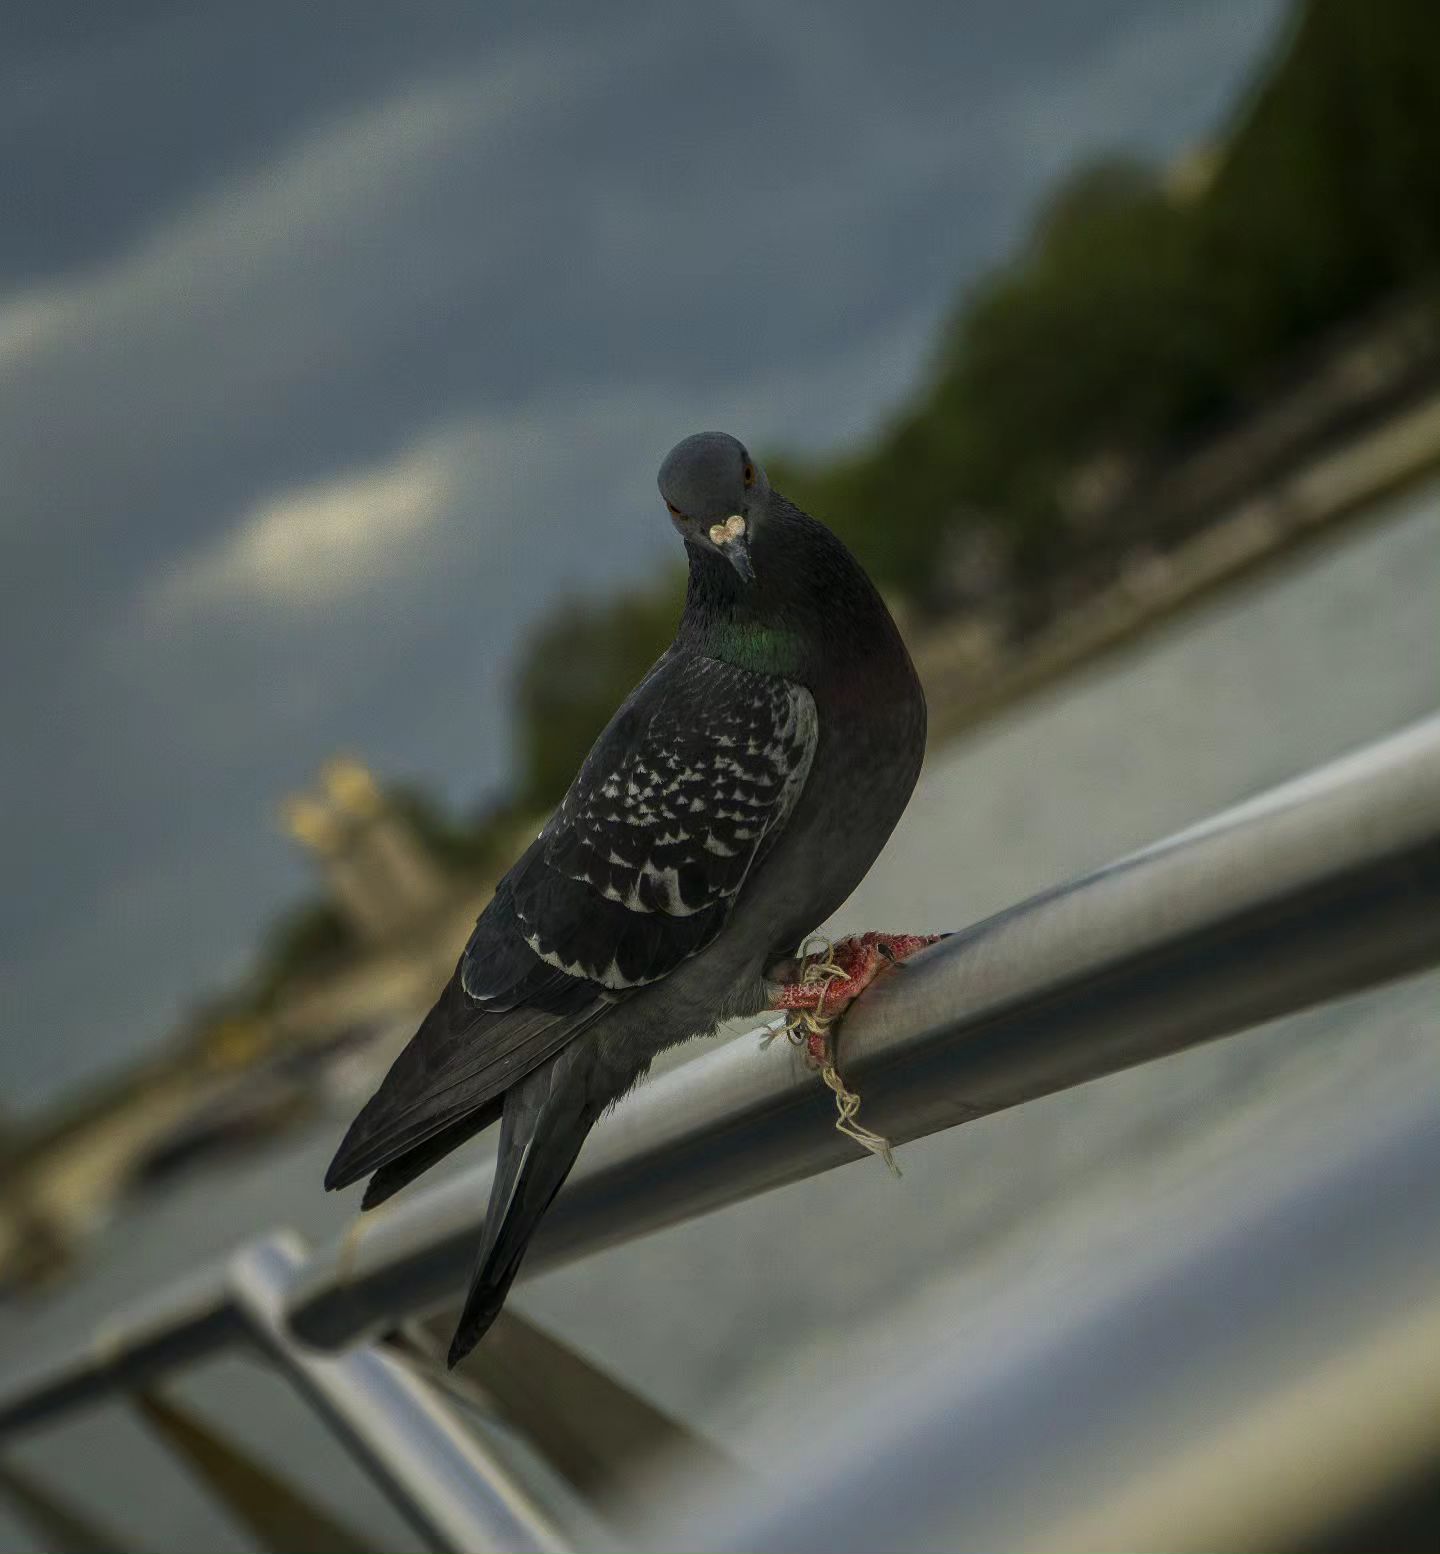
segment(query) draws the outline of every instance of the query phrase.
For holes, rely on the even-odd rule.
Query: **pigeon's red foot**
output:
[[[869,932],[840,939],[834,945],[828,963],[809,956],[797,963],[802,970],[802,980],[781,983],[775,1006],[782,1011],[805,1010],[828,1018],[840,1014],[881,972],[946,936]]]

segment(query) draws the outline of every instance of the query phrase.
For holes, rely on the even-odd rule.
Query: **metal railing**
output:
[[[1440,963],[1440,718],[1433,718],[1084,877],[1035,897],[949,938],[879,983],[846,1017],[839,1047],[840,1068],[865,1098],[865,1120],[898,1144]],[[433,1310],[463,1287],[490,1184],[486,1166],[420,1194],[343,1241],[308,1254],[293,1237],[269,1240],[107,1322],[86,1346],[0,1383],[0,1440],[242,1342],[259,1343],[391,1490],[429,1541],[446,1548],[556,1548],[560,1535],[463,1425],[429,1380],[373,1336]],[[751,1035],[668,1072],[635,1094],[598,1127],[528,1254],[525,1276],[857,1158],[859,1150],[832,1127],[831,1099],[795,1052],[780,1046],[762,1057]]]
[[[1063,1254],[1049,1288],[966,1309],[940,1333],[920,1327],[887,1372],[866,1376],[863,1409],[836,1408],[833,1395],[786,1414],[787,1435],[806,1443],[806,1472],[785,1474],[765,1496],[657,1495],[647,1547],[800,1554],[868,1554],[877,1550],[1137,1550],[1418,1551],[1440,1547],[1440,1082],[1371,1100],[1318,1150],[1309,1129],[1289,1147],[1251,1149],[1188,1187],[1181,1223],[1159,1214],[1138,1233],[1103,1233],[1104,1250]]]

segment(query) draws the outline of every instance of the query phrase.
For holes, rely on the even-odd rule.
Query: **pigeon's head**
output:
[[[663,461],[659,474],[659,488],[674,525],[688,545],[711,549],[722,555],[747,584],[755,579],[750,550],[755,526],[763,515],[770,490],[764,471],[741,442],[728,434],[711,432],[691,435],[675,446]]]

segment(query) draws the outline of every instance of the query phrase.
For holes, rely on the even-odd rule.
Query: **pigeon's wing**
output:
[[[493,1104],[509,1086],[573,1039],[618,999],[662,978],[718,935],[746,878],[785,825],[808,776],[818,733],[814,702],[805,687],[709,659],[672,652],[663,658],[602,733],[558,810],[501,884],[476,927],[445,992],[349,1131],[327,1176],[327,1186],[343,1186],[395,1161],[394,1182],[376,1180],[374,1202],[443,1153],[447,1132],[456,1146],[494,1116]]]
[[[568,1002],[555,995],[550,1009],[524,1007],[489,1013],[463,990],[463,959],[415,1035],[397,1057],[377,1091],[351,1124],[324,1179],[328,1188],[341,1188],[375,1172],[363,1206],[375,1206],[498,1117],[504,1090],[596,1019],[607,1007],[600,990],[569,978]]]
[[[482,1005],[493,1008],[547,1001],[555,971],[617,994],[659,980],[719,934],[749,873],[785,825],[809,773],[818,731],[814,700],[803,686],[703,657],[677,655],[662,661],[598,739],[571,789],[522,864],[507,882],[515,924],[534,959],[516,980],[514,958],[493,956],[488,934],[478,930],[462,971],[465,987]]]

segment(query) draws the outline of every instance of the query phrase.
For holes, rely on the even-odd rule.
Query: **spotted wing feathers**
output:
[[[510,908],[520,937],[542,966],[615,993],[656,981],[718,935],[750,870],[782,828],[808,776],[818,732],[814,704],[808,689],[700,656],[665,659],[598,740],[563,802],[508,883]],[[476,943],[465,969],[465,988],[483,1004],[511,1003],[516,995]]]

